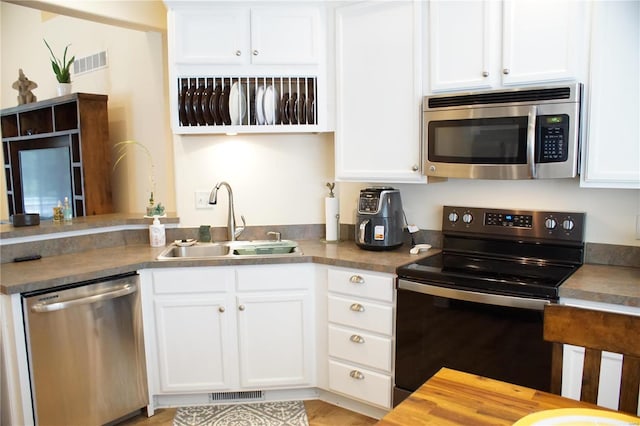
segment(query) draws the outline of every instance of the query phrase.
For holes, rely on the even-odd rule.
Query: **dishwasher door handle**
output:
[[[134,283],[128,283],[115,286],[105,291],[75,299],[72,299],[59,302],[43,302],[36,304],[31,307],[31,311],[35,313],[42,313],[56,311],[79,305],[95,303],[128,295],[137,291],[137,285]]]

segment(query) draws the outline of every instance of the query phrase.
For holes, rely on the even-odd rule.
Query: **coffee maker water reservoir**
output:
[[[401,246],[403,242],[403,209],[399,190],[389,187],[369,187],[361,190],[358,202],[355,236],[356,244],[363,249],[372,250],[388,250]]]

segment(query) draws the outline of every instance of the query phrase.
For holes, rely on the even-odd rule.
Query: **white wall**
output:
[[[191,136],[175,136],[176,180],[177,204],[182,226],[197,226],[203,224],[218,226],[226,225],[228,202],[227,194],[220,192],[218,205],[203,210],[195,209],[195,191],[210,191],[218,181],[226,181],[232,186],[236,215],[239,221],[241,214],[245,216],[248,225],[307,224],[324,223],[324,197],[329,193],[325,183],[333,181],[333,134],[285,134],[279,135]]]
[[[99,93],[108,95],[109,123],[110,140],[112,144],[123,140],[134,139],[145,144],[152,151],[157,173],[157,188],[156,199],[166,205],[169,211],[175,211],[172,147],[168,116],[168,90],[166,82],[166,36],[159,32],[145,32],[42,12],[36,9],[0,2],[1,27],[0,104],[3,108],[17,106],[17,91],[11,87],[18,76],[18,69],[22,68],[27,77],[39,85],[33,92],[39,101],[56,97],[56,82],[50,63],[50,56],[43,41],[44,37],[61,58],[65,45],[70,44],[68,54],[83,57],[107,50],[108,68],[72,77],[73,92]],[[149,197],[148,162],[141,150],[134,150],[113,173],[112,187],[116,212],[143,212]],[[3,177],[0,218],[8,218]],[[111,162],[117,158],[114,150]]]
[[[392,186],[401,190],[403,205],[409,223],[417,225],[422,229],[441,230],[442,205],[514,209],[586,212],[585,241],[592,242],[636,246],[640,246],[640,240],[636,239],[636,216],[640,214],[640,190],[585,189],[579,187],[578,179],[533,180],[521,181],[498,181],[451,179],[445,182],[423,185],[402,184]],[[341,200],[341,219],[349,218],[354,223],[356,202],[361,185],[338,183]]]
[[[211,209],[195,210],[194,190],[210,191],[219,180],[229,181],[234,191],[237,217],[244,214],[249,225],[308,224],[324,223],[324,198],[327,194],[326,182],[333,181],[333,134],[224,136],[171,136],[168,127],[168,108],[166,74],[163,66],[166,44],[159,35],[94,24],[71,18],[59,17],[43,22],[38,11],[1,2],[2,26],[0,103],[3,107],[14,106],[16,93],[10,86],[17,77],[17,68],[22,67],[28,76],[39,84],[36,94],[41,99],[53,96],[55,87],[42,37],[59,47],[71,42],[73,52],[81,56],[102,48],[108,48],[111,62],[108,73],[78,78],[73,84],[85,91],[109,91],[111,141],[135,138],[151,147],[156,163],[159,199],[171,208],[174,204],[183,226],[211,225],[226,226],[226,194],[221,194],[219,204]],[[583,189],[579,187],[578,179],[544,181],[482,181],[458,180],[426,185],[393,185],[402,191],[403,202],[409,221],[424,229],[440,230],[442,204],[488,207],[582,211],[587,213],[586,241],[593,242],[640,246],[640,240],[635,239],[636,216],[640,214],[640,190]],[[142,211],[146,198],[147,166],[143,155],[116,171],[114,185],[120,212]],[[354,223],[356,202],[360,188],[367,184],[338,183],[336,194],[341,198],[341,223]],[[6,197],[2,194],[0,201],[6,206]]]

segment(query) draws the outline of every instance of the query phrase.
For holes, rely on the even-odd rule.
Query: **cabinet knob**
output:
[[[225,308],[224,306],[220,306],[218,309],[220,313],[224,313],[225,312]]]
[[[352,370],[349,375],[353,378],[358,380],[362,380],[365,378],[364,374],[357,370]]]
[[[239,305],[238,308],[240,311],[244,311],[245,310],[245,306],[243,305]]]
[[[350,337],[350,341],[354,343],[362,344],[366,342],[365,341],[363,337],[358,335],[355,335],[355,334]]]
[[[503,68],[503,73],[504,75],[508,75],[510,72],[511,71],[507,68],[505,68],[504,70]]]
[[[253,54],[254,56],[258,56],[259,52],[258,50],[253,50]]]
[[[489,76],[489,72],[487,71],[483,71],[482,74],[483,78],[484,76],[485,78]]]
[[[364,306],[358,303],[355,303],[350,306],[350,310],[357,312],[364,312],[365,310]]]
[[[415,172],[419,171],[419,166],[417,165],[413,165],[412,167],[412,171]]]
[[[237,56],[241,56],[242,52],[240,50],[236,50],[235,55]]]
[[[352,275],[349,280],[350,283],[355,284],[363,284],[365,281],[363,277],[359,275]]]

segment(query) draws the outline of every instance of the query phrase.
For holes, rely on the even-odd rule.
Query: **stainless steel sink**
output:
[[[289,240],[276,241],[272,240],[255,240],[251,241],[234,241],[207,243],[198,242],[193,245],[187,246],[180,246],[174,243],[167,247],[157,258],[159,260],[178,260],[201,259],[232,258],[259,257],[280,257],[299,256],[303,254],[295,241]]]

